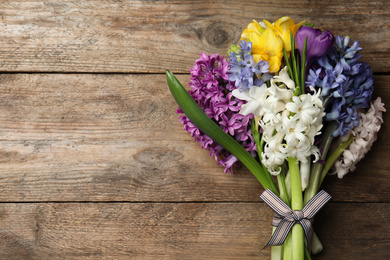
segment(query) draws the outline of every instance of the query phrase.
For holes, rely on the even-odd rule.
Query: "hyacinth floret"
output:
[[[377,138],[377,134],[380,129],[383,122],[383,118],[382,113],[386,111],[384,105],[381,101],[381,98],[377,98],[376,100],[370,103],[370,107],[366,113],[364,110],[358,109],[358,115],[360,118],[359,124],[353,128],[350,134],[354,135],[354,139],[347,149],[345,149],[339,159],[335,164],[335,173],[337,173],[338,177],[341,178],[350,171],[352,172],[356,169],[356,165],[365,155],[371,148],[373,144]],[[342,141],[346,141],[349,136],[347,135],[342,137]]]
[[[239,46],[233,44],[229,52],[229,61],[231,64],[231,68],[228,76],[230,81],[235,82],[235,87],[242,89],[248,89],[254,86],[261,86],[264,82],[270,78],[268,72],[269,66],[268,62],[261,60],[257,63],[254,62],[253,57],[251,53],[252,49],[252,42],[248,41],[242,40]]]
[[[325,120],[330,121],[337,121],[338,127],[332,134],[333,137],[342,136],[348,134],[352,128],[358,125],[360,119],[357,115],[357,109],[362,108],[367,108],[371,99],[373,90],[373,74],[369,64],[362,62],[358,62],[361,56],[359,52],[361,49],[357,40],[349,46],[350,42],[350,37],[343,37],[337,36],[335,39],[335,44],[327,54],[318,59],[316,63],[310,69],[307,77],[306,86],[315,86],[321,89],[324,99],[331,98],[326,109],[326,115]]]
[[[245,102],[232,96],[231,91],[237,88],[229,79],[228,73],[230,66],[225,57],[215,54],[209,55],[202,53],[191,69],[191,78],[189,84],[191,88],[188,92],[197,103],[207,116],[220,126],[223,130],[234,138],[249,152],[255,157],[257,153],[257,148],[251,133],[251,122],[254,116],[250,115],[245,116],[238,113]],[[200,143],[202,148],[210,151],[210,156],[214,157],[218,164],[225,167],[225,171],[233,172],[233,166],[239,166],[237,158],[215,142],[209,137],[203,133],[189,120],[187,116],[184,115],[180,117],[180,121],[184,126],[184,130],[190,133],[194,140]],[[183,114],[183,112],[179,107],[176,113]]]
[[[241,115],[246,115],[253,114],[256,118],[260,118],[259,124],[263,132],[263,138],[265,142],[264,149],[261,154],[262,162],[272,175],[278,175],[281,170],[281,166],[288,157],[293,157],[304,163],[308,162],[311,155],[314,155],[317,161],[319,158],[319,151],[318,146],[314,145],[315,137],[321,133],[322,123],[322,119],[324,115],[323,104],[321,97],[321,92],[313,90],[313,94],[309,93],[298,96],[294,96],[295,88],[295,84],[289,76],[286,67],[280,71],[278,76],[274,76],[270,81],[270,88],[265,84],[259,87],[255,86],[249,89],[241,90],[237,89],[232,92],[234,96],[241,100],[245,100],[248,102],[242,105]]]

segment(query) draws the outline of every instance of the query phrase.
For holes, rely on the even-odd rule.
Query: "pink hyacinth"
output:
[[[364,158],[365,154],[370,150],[373,144],[377,138],[377,134],[380,129],[383,122],[382,113],[386,111],[380,97],[378,97],[371,105],[371,106],[367,113],[359,112],[360,120],[359,125],[352,129],[352,134],[356,137],[349,146],[343,153],[340,158],[335,164],[336,172],[339,178],[341,178],[350,171],[352,172],[356,169],[356,165],[360,160]],[[348,135],[343,137],[343,141],[348,140]]]
[[[211,119],[220,126],[223,130],[234,138],[249,152],[255,157],[257,150],[256,145],[250,132],[253,115],[243,116],[238,113],[241,107],[245,102],[238,99],[232,96],[231,91],[236,88],[233,82],[229,82],[227,73],[230,66],[224,57],[217,54],[207,55],[203,52],[199,59],[195,62],[194,67],[190,70],[191,74],[190,87],[189,93],[206,114]],[[190,133],[194,140],[200,143],[202,148],[210,151],[210,155],[218,161],[218,165],[225,167],[225,172],[232,172],[233,166],[239,166],[237,158],[200,131],[185,115],[180,117],[180,121],[184,126],[184,130]],[[176,113],[183,114],[182,110],[179,108]]]

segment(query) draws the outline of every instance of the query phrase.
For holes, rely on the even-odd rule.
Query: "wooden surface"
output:
[[[269,249],[260,251],[270,238],[272,211],[258,198],[263,189],[246,169],[238,169],[235,174],[224,174],[222,169],[182,128],[175,113],[176,105],[166,85],[164,71],[168,69],[180,74],[179,79],[184,83],[189,81],[188,71],[201,52],[225,54],[229,45],[238,41],[241,31],[252,19],[273,21],[286,14],[298,21],[305,19],[336,34],[347,35],[361,42],[363,59],[371,64],[375,73],[375,97],[380,95],[386,104],[390,104],[390,1],[301,1],[52,1],[1,1],[0,6],[0,212],[0,259],[269,259]],[[335,176],[329,176],[323,187],[333,196],[333,200],[319,213],[314,227],[325,247],[324,251],[312,259],[390,259],[390,162],[389,113],[384,113],[385,122],[372,150],[358,166],[358,170],[339,181]]]

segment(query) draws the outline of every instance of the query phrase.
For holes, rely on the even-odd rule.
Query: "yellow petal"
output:
[[[284,47],[287,53],[291,52],[291,42],[290,31],[292,32],[294,37],[296,33],[301,26],[301,25],[305,23],[307,21],[303,21],[296,25],[295,24],[294,20],[288,17],[281,17],[276,23],[275,21],[275,26],[279,28],[279,30],[283,32],[282,37],[281,35],[284,45]]]
[[[269,22],[267,20],[263,20],[263,21],[265,24],[267,28],[268,29],[272,30],[274,33],[280,36],[281,36],[281,31]]]
[[[286,33],[285,35],[284,33],[283,40],[284,47],[287,53],[291,52],[291,40],[290,33]]]
[[[256,20],[253,20],[253,23],[250,23],[247,28],[250,30],[255,31],[260,33],[262,27],[261,26]]]
[[[288,32],[284,34],[283,39],[284,45],[287,53],[291,52],[291,42],[290,31],[288,31]],[[307,21],[303,21],[293,27],[291,31],[292,31],[294,38],[298,30],[301,26],[301,25],[305,23]],[[295,48],[296,49],[297,49],[296,45]]]
[[[305,20],[295,25],[292,31],[295,38],[295,35],[300,27],[307,21]]]
[[[245,28],[241,35],[241,40],[249,40],[250,31],[246,28],[246,30]]]
[[[275,22],[274,24],[277,29],[281,32],[281,36],[288,32],[294,28],[295,24],[294,19],[293,21],[290,17],[284,16],[286,17],[282,17]]]
[[[270,58],[271,57],[266,54],[253,54],[253,61],[256,63],[258,63],[260,60],[267,61],[270,59]]]
[[[241,40],[249,40],[250,38],[250,34],[253,33],[258,33],[256,34],[261,35],[262,28],[260,24],[255,20],[253,20],[253,22],[249,24],[248,25],[246,29],[245,28],[241,36]]]
[[[276,73],[280,70],[281,64],[281,58],[280,58],[277,56],[272,56],[274,57],[270,57],[269,61],[268,61],[270,66],[269,68],[269,72],[272,73]]]
[[[283,49],[283,42],[281,38],[276,35],[275,34],[272,30],[268,29],[263,32],[263,33],[259,38],[259,46],[270,56],[277,56],[281,54]]]
[[[260,53],[264,53],[265,52],[264,49],[261,44],[262,44],[260,40],[261,35],[259,35],[256,33],[251,33],[249,37],[249,39],[252,43],[252,53],[256,53],[256,54]]]

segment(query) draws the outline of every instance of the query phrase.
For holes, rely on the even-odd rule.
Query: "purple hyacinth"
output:
[[[243,39],[239,46],[232,45],[229,56],[229,62],[231,63],[231,67],[228,74],[229,80],[235,83],[235,87],[242,89],[247,89],[253,86],[261,86],[264,82],[270,78],[269,73],[269,66],[268,62],[261,60],[257,63],[254,62],[253,57],[251,53],[252,49],[252,42],[247,42]],[[257,77],[263,74],[261,78]]]
[[[190,87],[189,93],[206,114],[206,115],[219,125],[223,130],[234,138],[255,158],[257,150],[256,145],[250,132],[253,115],[244,116],[238,113],[244,102],[232,96],[231,91],[236,88],[233,82],[229,81],[228,73],[230,66],[224,57],[217,54],[213,54],[209,56],[202,52],[200,59],[196,60],[194,67],[190,70],[191,74]],[[200,143],[202,148],[210,151],[210,155],[218,161],[218,165],[225,167],[225,171],[233,172],[233,166],[239,166],[238,159],[199,130],[185,115],[180,117],[180,121],[184,126],[184,130],[190,133],[194,140]],[[180,106],[176,113],[183,114]]]
[[[306,86],[316,86],[321,89],[324,98],[329,100],[326,112],[325,120],[338,122],[338,129],[333,132],[332,136],[336,137],[347,134],[351,129],[359,124],[359,116],[357,116],[357,109],[370,107],[369,106],[373,91],[373,74],[369,64],[362,62],[358,62],[361,56],[358,52],[363,48],[359,47],[359,42],[355,41],[350,47],[349,45],[350,41],[349,37],[342,38],[338,35],[335,40],[335,46],[325,55],[319,58],[315,64],[310,69],[307,77]]]

